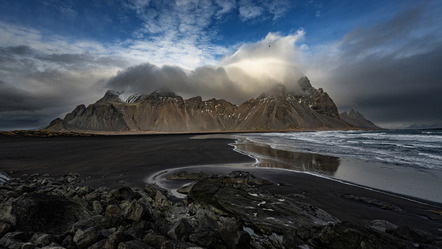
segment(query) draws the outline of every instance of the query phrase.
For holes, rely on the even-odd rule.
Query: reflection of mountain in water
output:
[[[336,172],[340,164],[340,160],[338,157],[328,156],[317,154],[287,151],[273,148],[268,145],[258,144],[256,143],[247,142],[236,144],[237,148],[238,149],[259,159],[258,166],[262,167],[279,168],[318,173],[333,176]]]

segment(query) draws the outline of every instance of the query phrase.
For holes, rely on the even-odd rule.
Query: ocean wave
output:
[[[363,160],[374,161],[391,164],[404,165],[429,169],[442,169],[442,150],[442,133],[438,134],[423,134],[418,131],[398,131],[329,131],[307,132],[279,133],[245,134],[241,136],[253,142],[267,144],[273,148],[297,152],[315,153],[340,157],[348,157],[357,158]]]

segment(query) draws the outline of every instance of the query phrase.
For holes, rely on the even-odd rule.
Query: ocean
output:
[[[325,131],[303,132],[265,133],[242,134],[237,136],[236,150],[256,159],[255,167],[268,167],[303,172],[340,181],[351,184],[355,184],[374,189],[442,203],[442,130],[381,130],[379,131]]]

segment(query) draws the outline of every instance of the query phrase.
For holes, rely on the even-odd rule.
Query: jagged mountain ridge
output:
[[[351,128],[352,126],[340,119],[336,106],[328,94],[319,89],[312,87],[307,77],[303,77],[298,81],[301,91],[289,92],[284,85],[277,85],[265,93],[238,106],[221,99],[202,100],[200,96],[186,99],[167,89],[160,89],[148,95],[137,94],[131,96],[125,101],[121,100],[118,92],[109,91],[97,102],[88,106],[79,105],[63,119],[55,119],[45,130],[90,131],[115,131],[120,132],[127,131],[134,132],[143,131],[166,132],[230,131],[276,130],[297,129],[342,129]]]
[[[342,119],[348,123],[356,127],[358,127],[366,129],[382,129],[373,123],[365,118],[362,114],[358,112],[353,109],[351,109],[348,114],[346,111],[339,114],[341,118]]]

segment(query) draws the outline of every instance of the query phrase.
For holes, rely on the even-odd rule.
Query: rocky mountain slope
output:
[[[339,114],[341,118],[342,119],[353,126],[368,129],[382,129],[373,123],[365,118],[363,115],[356,111],[352,109],[351,109],[349,113],[345,112],[343,112]]]
[[[88,106],[80,105],[62,119],[58,118],[50,123],[46,130],[61,131],[123,131],[136,132],[140,131],[173,132],[220,131],[282,130],[291,129],[339,129],[352,128],[350,124],[340,119],[337,108],[332,99],[323,90],[312,87],[307,77],[303,77],[296,84],[297,91],[290,91],[283,85],[277,85],[265,93],[238,106],[221,99],[202,100],[200,96],[186,99],[167,89],[160,89],[148,95],[137,94],[130,96],[125,102],[120,98],[118,92],[109,91],[97,102]]]

